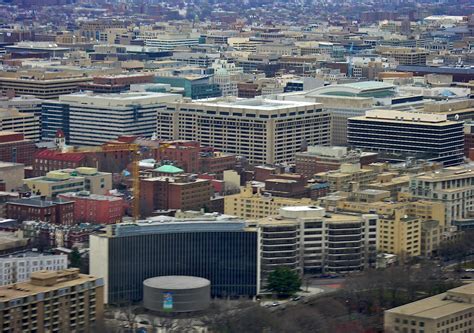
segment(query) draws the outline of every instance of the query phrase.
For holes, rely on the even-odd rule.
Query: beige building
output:
[[[246,186],[241,189],[241,193],[232,195],[224,196],[224,214],[233,215],[248,220],[259,219],[278,214],[281,207],[290,206],[312,205],[317,203],[308,198],[300,198],[302,199],[277,197],[264,194],[259,191],[253,194],[253,190],[250,184]]]
[[[474,171],[467,167],[459,166],[446,168],[439,171],[422,173],[411,176],[408,191],[412,197],[422,199],[430,200],[444,203],[445,207],[445,214],[446,224],[449,226],[454,224],[454,220],[462,222],[462,220],[469,217],[469,212],[474,211]]]
[[[0,75],[0,94],[17,96],[24,95],[32,95],[41,99],[56,99],[61,95],[73,93],[79,90],[79,85],[86,82],[92,81],[92,77],[66,75],[59,73],[36,72],[30,71],[31,72],[4,73]]]
[[[350,196],[340,196],[334,200],[329,197],[321,199],[323,205],[332,211],[345,211],[363,213],[374,213],[379,215],[379,225],[377,230],[378,242],[378,250],[385,253],[395,254],[401,257],[402,259],[408,256],[420,256],[418,255],[430,256],[438,247],[442,239],[442,235],[446,227],[443,203],[424,200],[395,202],[389,201],[357,200],[357,195],[353,194]],[[359,191],[361,192],[374,191],[381,193],[383,191],[371,190]]]
[[[470,283],[447,291],[447,292],[430,297],[385,311],[384,318],[384,328],[386,332],[392,332],[409,333],[413,332],[420,333],[449,333],[447,332],[465,333],[472,332],[474,328],[474,320],[473,316],[474,308],[474,284]]]
[[[188,102],[169,103],[167,108],[158,110],[158,117],[157,136],[165,140],[189,140],[201,142],[203,146],[211,146],[223,152],[244,156],[253,164],[271,164],[294,161],[295,152],[299,152],[303,144],[312,145],[328,145],[330,141],[330,117],[328,112],[324,111],[321,104],[310,102],[269,100],[265,99],[238,99],[223,98]]]
[[[24,165],[20,163],[0,162],[0,184],[3,183],[5,184],[5,192],[11,192],[15,191],[23,185],[24,173]]]
[[[369,167],[365,168],[361,168],[360,163],[355,163],[353,164],[342,164],[339,170],[330,171],[326,172],[322,172],[315,175],[316,180],[324,181],[329,183],[330,191],[345,191],[350,192],[357,189],[361,186],[370,182],[376,179],[378,173],[377,170]]]
[[[430,52],[423,48],[398,47],[386,46],[380,46],[376,48],[377,53],[383,56],[393,58],[401,65],[426,65],[426,59]]]
[[[0,331],[5,332],[88,332],[92,331],[96,323],[103,319],[104,297],[103,280],[89,275],[79,274],[79,269],[73,269],[54,271],[42,270],[31,273],[30,281],[0,287]]]
[[[66,169],[47,172],[46,176],[24,179],[23,182],[35,194],[53,198],[62,193],[73,192],[87,191],[93,194],[106,195],[112,188],[112,173],[98,172],[96,168],[80,167],[75,169]]]
[[[24,134],[25,139],[29,139],[35,141],[39,141],[40,137],[40,125],[38,117],[31,113],[21,113],[18,109],[14,108],[0,108],[0,131],[8,131],[20,133]]]

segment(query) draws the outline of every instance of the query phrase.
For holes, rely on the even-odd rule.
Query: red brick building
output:
[[[19,222],[27,221],[27,220],[48,222],[49,223],[59,225],[74,225],[74,202],[66,200],[59,199],[51,201],[37,198],[28,198],[26,199],[20,199],[9,201],[6,206],[6,213],[8,218],[15,219]]]
[[[187,173],[195,173],[199,172],[200,168],[200,161],[199,157],[200,153],[200,145],[198,142],[190,141],[175,141],[171,142],[167,142],[166,148],[162,149],[158,147],[153,149],[153,158],[157,161],[171,161],[171,164],[178,167],[182,169]]]
[[[256,96],[260,96],[262,93],[261,87],[259,84],[248,82],[237,83],[238,94],[238,98],[255,98]]]
[[[116,93],[128,90],[131,84],[152,83],[154,76],[151,74],[134,74],[130,75],[120,75],[102,76],[94,77],[93,82],[80,84],[80,88],[86,90],[90,90],[96,93]]]
[[[202,148],[200,156],[200,171],[203,173],[221,173],[226,170],[231,170],[235,168],[237,161],[236,155],[227,153],[220,152],[216,152],[213,148]]]
[[[206,179],[191,179],[186,175],[174,177],[164,177],[166,176],[142,179],[140,184],[141,190],[140,202],[141,212],[142,216],[150,216],[154,211],[161,210],[199,210],[203,208],[209,208],[212,191],[211,181]]]
[[[46,175],[50,171],[75,168],[87,166],[86,163],[85,154],[76,152],[71,152],[63,153],[59,151],[53,150],[44,150],[39,152],[34,156],[33,169],[33,173],[34,177],[38,177]]]
[[[465,133],[464,136],[464,152],[466,157],[470,158],[470,149],[474,148],[474,133]]]
[[[33,165],[34,156],[36,151],[36,147],[34,141],[27,139],[25,139],[23,134],[14,132],[4,131],[0,131],[0,161],[7,162],[22,163],[26,165]]]
[[[81,193],[66,193],[58,196],[58,197],[75,203],[74,210],[74,218],[77,223],[109,224],[120,223],[122,219],[124,211],[123,206],[124,203],[122,198],[113,196],[97,195],[92,194],[88,195]]]

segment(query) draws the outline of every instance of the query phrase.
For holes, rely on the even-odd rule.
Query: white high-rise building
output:
[[[66,269],[68,265],[68,259],[66,255],[48,255],[36,254],[32,255],[28,254],[28,255],[13,257],[0,258],[0,285],[5,285],[25,281],[29,279],[32,272],[43,270],[49,270],[53,271]]]
[[[48,103],[48,107],[44,111],[43,133],[51,126],[51,131],[56,129],[53,120],[57,118],[57,110],[58,106],[63,119],[67,119],[65,132],[71,145],[99,145],[108,141],[115,140],[118,136],[127,135],[134,135],[151,138],[156,129],[158,111],[166,109],[166,103],[180,100],[181,96],[176,94],[160,93],[131,92],[115,94],[88,94],[84,93],[60,96],[60,101]]]
[[[166,109],[159,109],[157,132],[159,138],[166,140],[188,140],[197,141],[206,146],[211,146],[221,151],[247,157],[250,163],[259,164],[272,164],[294,161],[295,153],[301,150],[302,145],[330,145],[330,115],[322,109],[322,104],[309,102],[269,100],[265,99],[235,99],[223,98],[217,99],[183,102],[169,103]]]

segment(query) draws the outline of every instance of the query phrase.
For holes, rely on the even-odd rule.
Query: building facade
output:
[[[40,221],[60,225],[71,225],[75,224],[74,219],[74,201],[58,199],[52,201],[32,198],[28,198],[26,199],[22,199],[12,200],[7,203],[6,213],[9,218],[17,220],[19,222],[28,221],[26,220]]]
[[[123,135],[134,135],[151,138],[156,130],[157,124],[157,111],[166,108],[166,103],[178,100],[180,95],[160,93],[121,93],[119,94],[105,94],[101,95],[85,94],[75,94],[61,96],[58,102],[49,102],[43,106],[43,140],[53,140],[58,129],[64,130],[67,142],[73,145],[97,145],[114,140]],[[103,126],[105,122],[108,126]]]
[[[446,166],[462,164],[464,157],[464,131],[462,122],[447,120],[446,115],[441,115],[405,112],[399,111],[372,110],[366,112],[365,116],[350,118],[348,124],[348,142],[349,146],[367,151],[375,151],[385,158],[394,160],[403,161],[408,157],[413,157],[442,163]]]
[[[31,255],[22,255],[4,258],[0,258],[0,286],[10,284],[27,281],[33,272],[44,270],[54,271],[67,269],[68,263],[68,259],[66,255],[47,255],[39,254]]]
[[[431,332],[436,333],[459,332],[470,332],[474,329],[473,314],[474,306],[473,302],[474,292],[474,284],[470,283],[447,291],[447,292],[410,303],[385,311],[384,316],[384,327],[385,331],[404,332]]]
[[[283,266],[296,271],[301,274],[308,273],[334,272],[338,273],[356,271],[375,266],[377,239],[377,230],[378,216],[374,214],[326,214],[325,209],[317,206],[293,206],[281,208],[278,216],[267,217],[256,222],[261,231],[261,275],[263,284],[268,274],[278,267]]]
[[[294,155],[305,142],[309,145],[328,145],[330,141],[330,118],[328,113],[323,110],[320,104],[305,102],[294,102],[259,99],[230,101],[218,100],[202,102],[170,103],[166,109],[159,111],[157,131],[158,137],[168,140],[192,140],[200,142],[203,146],[210,146],[221,151],[247,157],[250,163],[261,164],[271,164],[294,161]]]
[[[79,274],[79,269],[67,269],[60,271],[37,271],[32,273],[29,282],[18,283],[15,287],[9,285],[1,287],[1,292],[4,296],[0,301],[0,330],[10,332],[31,332],[35,331],[40,333],[53,332],[92,331],[95,327],[96,322],[102,320],[104,307],[103,298],[103,280],[87,275]]]
[[[0,160],[5,162],[20,163],[27,165],[31,165],[33,161],[34,155],[36,151],[36,147],[34,141],[30,139],[26,139],[24,133],[19,133],[8,131],[0,131]]]
[[[167,275],[185,275],[202,277],[211,281],[211,295],[224,296],[254,295],[258,293],[258,234],[256,230],[245,230],[245,222],[237,220],[208,220],[196,220],[190,221],[182,220],[138,223],[133,225],[121,224],[107,226],[107,233],[90,235],[90,272],[105,279],[105,302],[111,304],[126,301],[140,301],[143,297],[143,281],[151,277]]]

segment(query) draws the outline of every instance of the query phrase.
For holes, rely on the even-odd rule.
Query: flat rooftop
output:
[[[266,99],[255,98],[257,99],[235,99],[234,101],[226,100],[219,98],[213,98],[215,99],[200,100],[191,102],[192,106],[197,106],[224,107],[232,109],[260,110],[284,110],[290,108],[301,107],[305,107],[322,106],[322,104],[309,102]]]
[[[123,106],[130,103],[137,102],[161,102],[161,99],[168,98],[176,97],[179,95],[168,93],[146,92],[126,92],[122,93],[102,94],[80,93],[66,95],[61,95],[59,99],[62,102],[71,102],[83,104],[104,104],[108,105],[115,106],[119,103]]]

